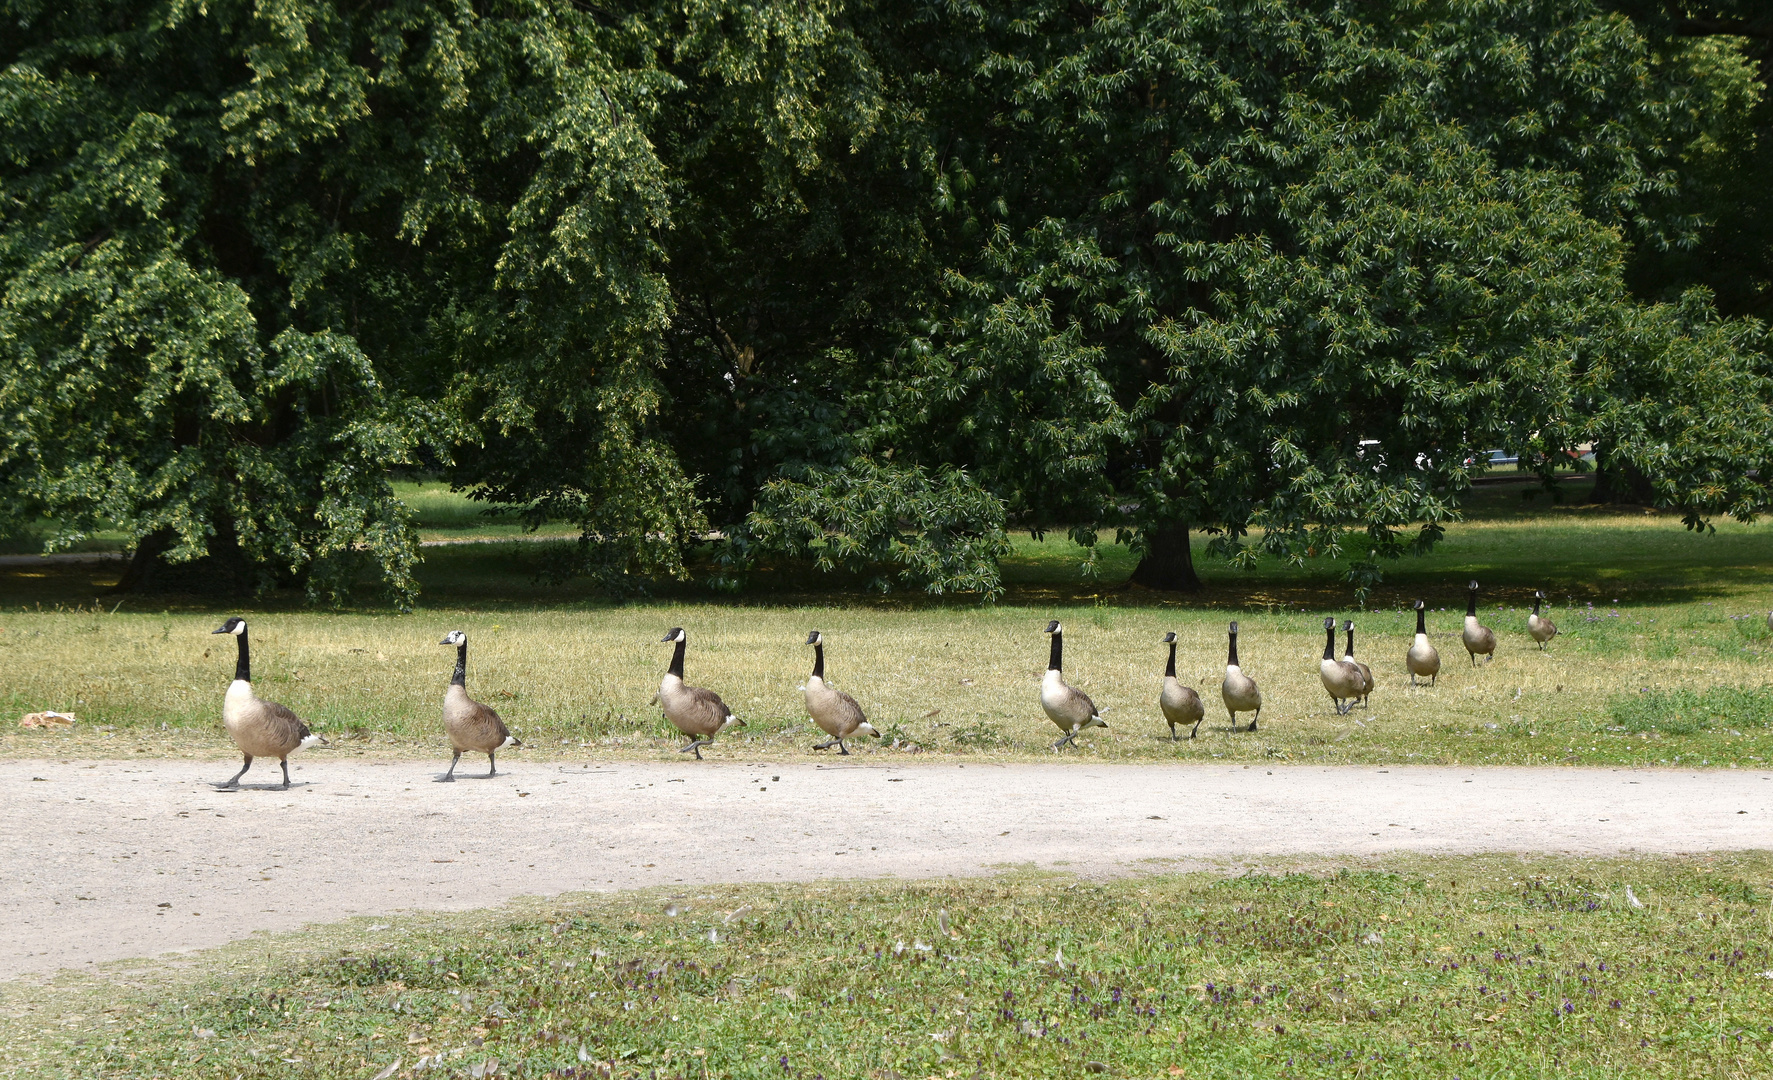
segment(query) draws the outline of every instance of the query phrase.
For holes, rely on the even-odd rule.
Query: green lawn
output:
[[[243,942],[194,959],[62,977],[52,988],[5,988],[3,1071],[36,1077],[314,1078],[392,1076],[780,1078],[1121,1077],[1747,1078],[1773,1075],[1773,983],[1767,910],[1773,863],[1765,854],[1686,859],[1396,858],[1317,872],[1196,873],[1095,883],[1026,873],[979,881],[700,888],[565,899],[465,915],[398,915]]]

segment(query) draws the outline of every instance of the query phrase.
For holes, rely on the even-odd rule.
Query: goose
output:
[[[1429,678],[1432,687],[1438,678],[1441,662],[1436,648],[1429,642],[1425,626],[1425,602],[1418,599],[1415,603],[1417,623],[1413,641],[1406,654],[1406,664],[1411,676],[1411,685],[1415,687],[1419,676]]]
[[[1475,656],[1480,653],[1486,654],[1486,663],[1492,661],[1496,644],[1496,636],[1493,630],[1480,624],[1477,617],[1476,609],[1479,584],[1475,579],[1468,584],[1468,605],[1462,632],[1462,641],[1468,652],[1471,663],[1475,668]]]
[[[327,740],[316,734],[292,711],[283,705],[259,698],[251,686],[248,628],[245,619],[230,616],[213,634],[230,634],[236,637],[238,649],[235,677],[226,691],[223,708],[223,725],[245,758],[241,770],[227,781],[216,786],[222,789],[235,788],[256,757],[277,756],[282,764],[284,790],[290,787],[288,755],[316,744],[327,744]]]
[[[1535,591],[1532,610],[1527,619],[1528,630],[1531,637],[1538,643],[1542,652],[1559,631],[1551,620],[1540,615],[1540,608],[1546,597],[1542,590]]]
[[[522,746],[521,741],[511,735],[495,710],[471,698],[465,690],[467,639],[464,632],[457,630],[448,633],[438,644],[457,646],[456,664],[444,698],[443,719],[454,753],[449,771],[439,782],[453,782],[453,773],[463,752],[485,752],[489,758],[488,779],[496,775],[496,751],[507,746]]]
[[[745,726],[745,722],[737,718],[715,693],[706,689],[687,685],[682,679],[687,636],[683,628],[675,626],[661,639],[661,643],[675,643],[675,648],[670,665],[660,684],[657,699],[667,720],[692,741],[678,752],[693,752],[698,760],[703,760],[699,748],[712,744],[714,735],[730,726]]]
[[[1054,751],[1067,744],[1075,745],[1075,736],[1087,727],[1108,727],[1089,697],[1065,682],[1062,673],[1062,624],[1057,620],[1052,620],[1044,632],[1052,635],[1048,668],[1043,678],[1040,696],[1041,705],[1048,716],[1065,735],[1052,746]]]
[[[1242,672],[1238,662],[1237,646],[1238,626],[1237,621],[1231,621],[1228,632],[1229,642],[1226,672],[1222,685],[1222,698],[1230,716],[1232,731],[1238,730],[1236,714],[1241,711],[1254,711],[1254,715],[1248,730],[1256,731],[1262,705],[1261,694],[1254,680]]]
[[[1353,664],[1339,660],[1335,655],[1336,623],[1334,617],[1326,617],[1324,624],[1326,643],[1323,657],[1320,663],[1320,680],[1331,697],[1338,715],[1344,715],[1353,708],[1353,699],[1360,697],[1364,684],[1364,679],[1358,667]]]
[[[1346,645],[1343,660],[1359,669],[1363,678],[1363,684],[1360,703],[1363,707],[1367,706],[1371,690],[1375,688],[1376,684],[1369,666],[1355,659],[1354,654],[1354,629],[1352,620],[1344,621],[1344,628],[1346,635]]]
[[[843,741],[859,732],[880,738],[880,732],[869,723],[857,702],[849,695],[830,686],[824,679],[823,636],[818,630],[812,630],[804,643],[815,648],[814,667],[804,688],[805,705],[809,716],[817,726],[829,736],[827,741],[813,745],[812,749],[824,750],[835,744],[843,755],[850,754]]]
[[[1204,706],[1195,690],[1179,683],[1176,674],[1176,654],[1178,641],[1174,632],[1167,632],[1162,641],[1169,645],[1169,653],[1159,700],[1160,708],[1169,726],[1172,741],[1177,740],[1176,729],[1178,725],[1192,725],[1190,738],[1194,738],[1200,724],[1204,717]]]

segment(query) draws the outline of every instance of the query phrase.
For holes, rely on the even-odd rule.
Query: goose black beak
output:
[[[225,626],[212,631],[212,635],[224,634],[228,633],[228,629]]]
[[[447,645],[451,644],[450,638],[445,638],[439,641],[439,645]]]

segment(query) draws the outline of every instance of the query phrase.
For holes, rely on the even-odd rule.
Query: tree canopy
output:
[[[1388,557],[1432,545],[1456,516],[1478,454],[1505,446],[1547,480],[1577,445],[1693,524],[1767,509],[1773,382],[1764,328],[1773,260],[1763,205],[1769,39],[1754,10],[1560,0],[1010,2],[328,4],[319,1],[7,3],[0,108],[8,155],[0,169],[0,528],[47,512],[67,544],[110,522],[133,537],[140,577],[202,557],[252,588],[286,580],[336,598],[368,564],[400,602],[411,600],[417,540],[389,470],[432,466],[477,497],[581,526],[578,566],[614,589],[685,570],[686,551],[714,535],[718,579],[738,583],[759,558],[786,556],[871,575],[878,585],[995,596],[1010,528],[1121,535],[1143,553],[1137,580],[1164,589],[1191,585],[1190,530],[1233,559],[1350,555],[1349,580],[1368,587]]]

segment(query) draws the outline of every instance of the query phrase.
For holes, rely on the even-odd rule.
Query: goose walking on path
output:
[[[1535,591],[1532,610],[1527,619],[1528,630],[1531,637],[1538,643],[1541,650],[1545,650],[1548,644],[1558,633],[1557,626],[1549,619],[1540,615],[1540,608],[1546,597],[1542,590]]]
[[[1418,599],[1415,603],[1417,623],[1414,638],[1406,654],[1406,664],[1411,676],[1411,685],[1416,687],[1418,677],[1428,678],[1432,687],[1438,678],[1441,662],[1438,652],[1428,638],[1425,625],[1425,602]]]
[[[1475,656],[1481,653],[1486,655],[1486,663],[1492,661],[1497,642],[1494,631],[1478,622],[1476,609],[1479,584],[1475,579],[1468,584],[1468,604],[1462,632],[1462,641],[1468,652],[1472,664],[1475,668]]]
[[[1192,725],[1190,738],[1194,738],[1204,717],[1204,706],[1195,690],[1179,683],[1176,673],[1177,638],[1174,632],[1168,632],[1162,640],[1169,645],[1169,652],[1159,704],[1170,730],[1171,741],[1177,741],[1176,729],[1178,725]]]
[[[1237,713],[1253,710],[1254,714],[1248,730],[1254,732],[1257,728],[1262,706],[1262,696],[1254,680],[1243,673],[1239,665],[1237,648],[1238,622],[1231,621],[1228,630],[1228,657],[1226,671],[1222,684],[1222,698],[1229,714],[1233,732],[1238,730]]]
[[[717,733],[732,725],[745,726],[713,691],[685,684],[683,675],[687,636],[683,628],[675,626],[661,639],[661,643],[674,643],[675,647],[670,665],[660,684],[658,699],[666,719],[691,740],[679,752],[693,752],[698,760],[703,760],[700,749],[711,744]]]
[[[444,698],[443,721],[453,752],[452,762],[447,774],[438,782],[454,782],[453,774],[463,752],[478,752],[487,754],[489,761],[488,779],[496,775],[496,751],[504,747],[523,745],[509,731],[496,711],[468,695],[465,688],[467,641],[464,631],[456,630],[447,634],[438,644],[446,646],[453,645],[457,648],[456,663]]]
[[[815,648],[814,668],[804,688],[805,705],[810,719],[830,737],[825,742],[814,744],[813,750],[824,750],[835,744],[843,755],[850,754],[843,740],[860,732],[880,739],[880,733],[868,721],[858,703],[849,695],[833,688],[824,679],[823,637],[819,631],[812,630],[804,643]]]
[[[1346,644],[1343,661],[1353,665],[1360,671],[1363,681],[1360,703],[1363,708],[1367,706],[1371,690],[1375,688],[1376,684],[1369,666],[1355,659],[1354,654],[1354,627],[1351,619],[1343,623],[1346,636]]]
[[[1320,663],[1320,680],[1331,697],[1337,714],[1344,715],[1353,708],[1353,699],[1359,699],[1364,683],[1360,670],[1353,664],[1336,659],[1335,652],[1336,625],[1334,617],[1326,617],[1324,624],[1326,640],[1323,657]]]
[[[243,768],[227,781],[216,786],[223,789],[236,787],[256,757],[275,756],[281,761],[284,789],[290,786],[288,755],[315,744],[327,744],[324,738],[312,733],[307,725],[291,710],[281,704],[258,698],[251,685],[248,627],[244,619],[231,617],[212,634],[231,634],[237,639],[237,665],[234,679],[226,691],[223,710],[224,727],[244,756]]]
[[[1108,727],[1089,697],[1066,683],[1062,674],[1062,624],[1057,620],[1052,620],[1045,632],[1051,635],[1049,666],[1043,678],[1040,695],[1040,702],[1046,714],[1065,735],[1052,746],[1054,751],[1067,744],[1075,745],[1075,739],[1078,733],[1088,727]]]

